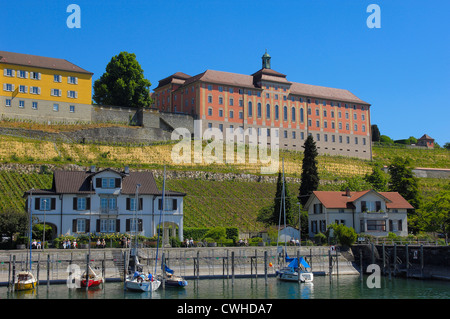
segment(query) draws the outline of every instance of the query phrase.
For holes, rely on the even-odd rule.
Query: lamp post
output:
[[[301,246],[301,203],[299,202],[295,203],[299,206],[299,249]]]
[[[46,221],[46,212],[47,206],[46,208],[47,203],[47,199],[43,199],[44,207],[44,220],[43,235],[42,250],[44,250],[45,246],[45,237]]]

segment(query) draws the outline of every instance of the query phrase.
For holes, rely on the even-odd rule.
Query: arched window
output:
[[[260,118],[261,118],[262,114],[261,103],[258,103],[257,106],[257,117]]]
[[[300,110],[300,120],[303,124],[304,120],[304,110],[302,107]]]
[[[270,108],[270,104],[267,104],[266,107],[266,118],[269,119],[270,119],[270,110],[271,112]]]
[[[252,107],[252,103],[250,100],[248,103],[248,116],[251,117],[252,117],[252,111],[253,113]]]
[[[287,121],[288,119],[288,113],[287,106],[284,106],[283,109],[283,117],[284,121]]]
[[[296,114],[295,107],[292,107],[291,110],[291,121],[294,122],[296,121]]]
[[[279,106],[277,105],[275,105],[275,120],[279,120]]]

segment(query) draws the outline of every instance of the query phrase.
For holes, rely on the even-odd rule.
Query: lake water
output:
[[[86,291],[82,289],[69,289],[65,284],[43,285],[38,286],[35,292],[9,292],[7,287],[0,287],[0,299],[65,299],[69,300],[78,299],[162,299],[166,300],[231,299],[349,299],[450,299],[450,281],[424,280],[380,277],[380,288],[369,288],[366,277],[361,281],[359,276],[346,275],[348,276],[333,276],[331,282],[329,276],[315,276],[313,284],[290,282],[282,282],[273,277],[268,278],[267,286],[264,277],[254,278],[234,278],[234,285],[231,279],[211,279],[189,280],[188,286],[184,288],[160,288],[155,292],[136,292],[124,291],[122,282],[106,282],[102,288]]]

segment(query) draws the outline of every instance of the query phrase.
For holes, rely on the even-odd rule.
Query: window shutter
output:
[[[121,179],[120,178],[116,178],[115,181],[115,188],[120,188],[121,183]]]
[[[72,224],[72,232],[75,233],[77,232],[77,219],[73,219]]]
[[[366,205],[366,201],[361,201],[361,211],[364,212],[365,211],[367,206]]]
[[[96,188],[101,188],[102,184],[102,182],[101,178],[96,178]]]
[[[172,210],[176,210],[177,208],[177,199],[172,199]]]
[[[35,198],[35,210],[40,210],[40,198]]]
[[[96,232],[100,232],[100,219],[97,219],[96,224]]]
[[[140,233],[143,229],[143,224],[142,219],[138,219],[138,231],[140,231]]]
[[[38,87],[38,92],[39,96],[41,93],[41,89],[42,88]]]
[[[78,98],[78,93],[79,92],[75,91],[75,98]]]
[[[138,210],[143,210],[143,198],[139,198],[139,206]]]
[[[51,210],[55,210],[56,208],[56,198],[51,198]]]
[[[162,210],[162,199],[158,199],[158,210]]]
[[[77,201],[77,197],[74,197],[73,200],[73,210],[78,210]]]
[[[41,73],[37,73],[38,75],[38,80],[41,80]]]
[[[28,93],[28,86],[25,86],[25,93]]]
[[[6,91],[6,83],[4,83],[3,86],[3,90]]]
[[[116,219],[116,232],[119,233],[120,233],[120,219]]]
[[[78,77],[75,77],[75,84],[78,84]]]
[[[130,230],[130,219],[126,219],[126,232],[129,232]]]
[[[90,231],[90,219],[86,219],[85,222],[86,227],[85,228],[85,232],[89,233]]]
[[[381,208],[381,202],[380,201],[376,201],[376,211],[379,211]]]
[[[130,210],[130,198],[126,198],[126,210]]]
[[[15,70],[12,70],[12,76],[15,77]]]
[[[86,209],[89,210],[91,209],[91,198],[89,197],[87,198],[86,199]]]
[[[4,76],[7,76],[7,69],[5,67],[4,72]]]
[[[25,71],[25,78],[28,79],[29,72],[27,71]]]

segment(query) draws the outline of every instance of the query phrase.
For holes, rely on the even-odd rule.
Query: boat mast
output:
[[[161,228],[162,219],[162,215],[165,209],[165,187],[166,171],[166,167],[164,166],[163,184],[162,195],[162,203],[160,211],[160,217],[159,224]],[[158,229],[157,246],[156,256],[155,265],[155,276],[157,272],[157,267],[158,261],[157,263],[158,258],[159,240],[160,236],[160,232]],[[163,234],[163,239],[164,237],[164,225],[162,226]],[[162,250],[163,252],[164,244],[164,243],[162,243]],[[163,264],[163,259],[162,262]]]

